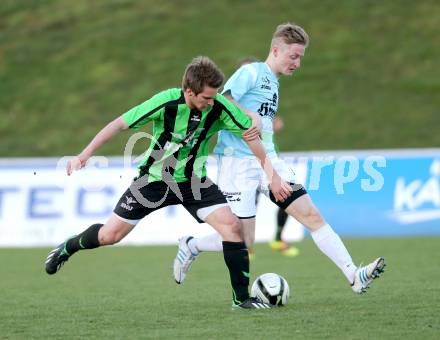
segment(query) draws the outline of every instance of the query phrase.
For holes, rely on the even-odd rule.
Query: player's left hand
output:
[[[293,189],[290,184],[285,181],[276,173],[274,173],[272,177],[272,180],[270,185],[270,189],[276,200],[276,201],[280,201],[282,202],[290,196],[293,191]]]

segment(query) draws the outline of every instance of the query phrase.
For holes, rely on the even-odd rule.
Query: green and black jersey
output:
[[[121,116],[130,128],[137,129],[153,120],[153,134],[151,142],[143,160],[139,166],[141,176],[147,174],[150,182],[164,180],[164,177],[172,176],[177,183],[189,181],[193,175],[202,178],[206,176],[205,164],[208,156],[208,141],[216,133],[221,130],[227,130],[239,136],[246,130],[250,128],[252,123],[250,118],[221,94],[217,94],[214,100],[214,105],[202,112],[195,109],[191,109],[186,105],[182,89],[174,88],[159,93],[143,103],[133,108]]]

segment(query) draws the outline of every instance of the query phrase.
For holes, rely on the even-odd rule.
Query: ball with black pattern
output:
[[[290,296],[290,289],[288,284],[284,277],[278,274],[274,273],[266,273],[257,277],[253,284],[251,288],[251,296],[260,298],[264,303],[270,303],[274,305],[281,306],[286,305]]]

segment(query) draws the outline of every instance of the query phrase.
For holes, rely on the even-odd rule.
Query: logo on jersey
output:
[[[193,121],[200,122],[201,118],[201,116],[199,115],[196,115],[192,116],[190,120]]]
[[[137,202],[136,201],[136,200],[129,196],[125,196],[126,200],[126,203],[122,202],[120,206],[125,209],[130,211],[134,208],[130,205]]]
[[[172,137],[176,139],[183,139],[185,138],[185,134],[171,132]]]
[[[261,80],[262,82],[261,89],[266,89],[271,91],[270,80],[266,77],[268,76],[264,76],[264,78],[263,76]]]
[[[169,151],[173,153],[176,152],[186,145],[188,145],[192,148],[193,147],[197,144],[198,140],[198,138],[194,138],[196,134],[200,135],[204,129],[205,128],[197,128],[197,129],[191,132],[190,132],[186,135],[175,133],[171,133],[174,138],[178,138],[181,139],[178,143],[167,141],[165,145],[164,146],[164,150]]]
[[[171,153],[177,152],[183,145],[180,143],[176,143],[168,141],[167,141],[164,146],[164,150],[169,151]]]
[[[241,192],[226,192],[224,191],[222,192],[224,196],[227,200],[229,202],[233,202],[237,201],[237,202],[241,201]]]
[[[274,93],[272,99],[267,99],[267,101],[261,104],[260,108],[258,109],[258,113],[263,117],[270,117],[272,120],[277,110],[278,98],[278,97],[276,93]]]

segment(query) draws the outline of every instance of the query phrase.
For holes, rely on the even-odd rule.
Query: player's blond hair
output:
[[[182,87],[184,91],[188,88],[192,90],[196,95],[202,92],[205,86],[208,86],[214,88],[219,88],[222,84],[224,80],[224,76],[222,72],[212,60],[205,56],[199,56],[194,58],[190,64],[188,64],[184,73],[182,81]]]
[[[271,49],[275,45],[281,41],[287,44],[291,44],[295,43],[303,45],[307,47],[309,43],[309,37],[303,28],[293,23],[289,22],[285,23],[279,25],[274,32],[271,44]]]

